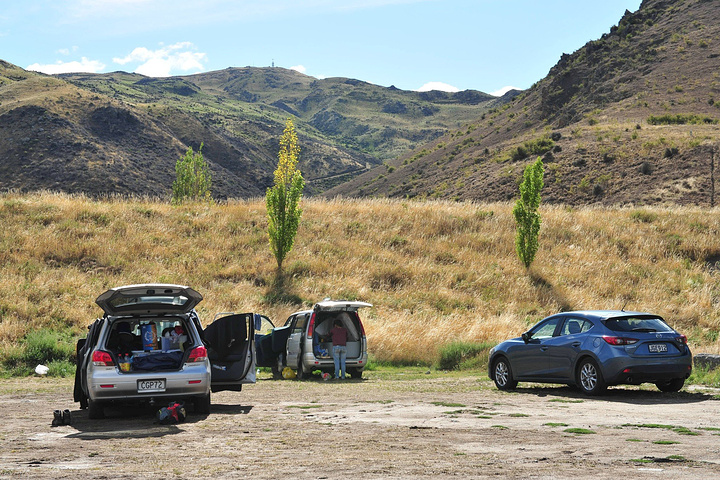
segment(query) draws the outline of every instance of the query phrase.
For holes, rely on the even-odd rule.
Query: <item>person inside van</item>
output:
[[[344,380],[346,371],[346,361],[347,349],[346,345],[347,341],[347,330],[343,327],[342,323],[338,318],[334,322],[334,327],[329,331],[332,339],[332,349],[335,371],[334,379],[343,378]]]

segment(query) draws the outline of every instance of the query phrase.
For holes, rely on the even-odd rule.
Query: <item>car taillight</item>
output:
[[[206,360],[207,356],[207,349],[203,346],[198,346],[190,351],[189,356],[187,361],[188,363],[197,362],[202,362]]]
[[[360,320],[359,315],[356,315],[357,319],[361,329],[361,333],[364,338],[365,334],[364,326]]]
[[[99,350],[95,350],[92,355],[92,359],[93,365],[98,366],[114,366],[114,362],[111,354],[105,351]]]
[[[308,328],[307,333],[307,338],[312,338],[314,329],[315,318],[316,314],[317,313],[313,312],[310,319]]]
[[[677,337],[676,336],[676,341],[680,342],[679,343],[687,345],[687,338],[685,335],[681,335]]]
[[[601,338],[611,345],[631,345],[637,343],[638,341],[637,339],[624,337],[604,336]]]

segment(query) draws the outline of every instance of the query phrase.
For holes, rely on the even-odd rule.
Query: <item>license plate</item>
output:
[[[165,392],[165,379],[158,379],[154,380],[137,380],[137,392]]]
[[[658,353],[667,352],[667,345],[665,344],[649,344],[648,349],[649,347],[649,352],[654,353]]]

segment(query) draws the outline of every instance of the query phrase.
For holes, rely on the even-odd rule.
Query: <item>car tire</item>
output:
[[[283,378],[282,376],[282,372],[280,362],[278,358],[278,361],[274,363],[271,367],[272,376],[273,380],[279,380]]]
[[[305,372],[302,359],[302,355],[300,353],[298,356],[298,363],[296,373],[296,377],[298,380],[302,380],[307,377],[307,373]]]
[[[500,357],[494,362],[493,369],[493,377],[496,387],[500,390],[506,391],[515,389],[518,382],[514,379],[509,361],[504,357]]]
[[[361,379],[362,377],[363,371],[359,369],[350,369],[348,372],[351,378],[356,379]]]
[[[607,387],[601,372],[596,362],[590,358],[585,358],[579,363],[577,371],[577,385],[584,394],[591,396],[595,396],[604,392]]]
[[[87,399],[88,409],[88,419],[101,419],[105,418],[105,411],[103,404],[98,402],[91,399]]]
[[[685,380],[684,378],[676,378],[666,382],[657,382],[656,385],[659,390],[663,392],[669,392],[667,393],[677,392],[683,388]]]
[[[211,395],[209,392],[207,395],[194,398],[194,407],[195,413],[200,414],[209,414],[211,407]]]

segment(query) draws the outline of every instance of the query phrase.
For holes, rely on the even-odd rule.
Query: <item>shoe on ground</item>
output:
[[[53,414],[54,416],[51,426],[55,427],[59,426],[63,424],[63,419],[62,412],[59,410],[54,410]]]
[[[69,409],[67,409],[63,411],[62,416],[62,424],[65,425],[71,425],[72,422],[71,413]]]

